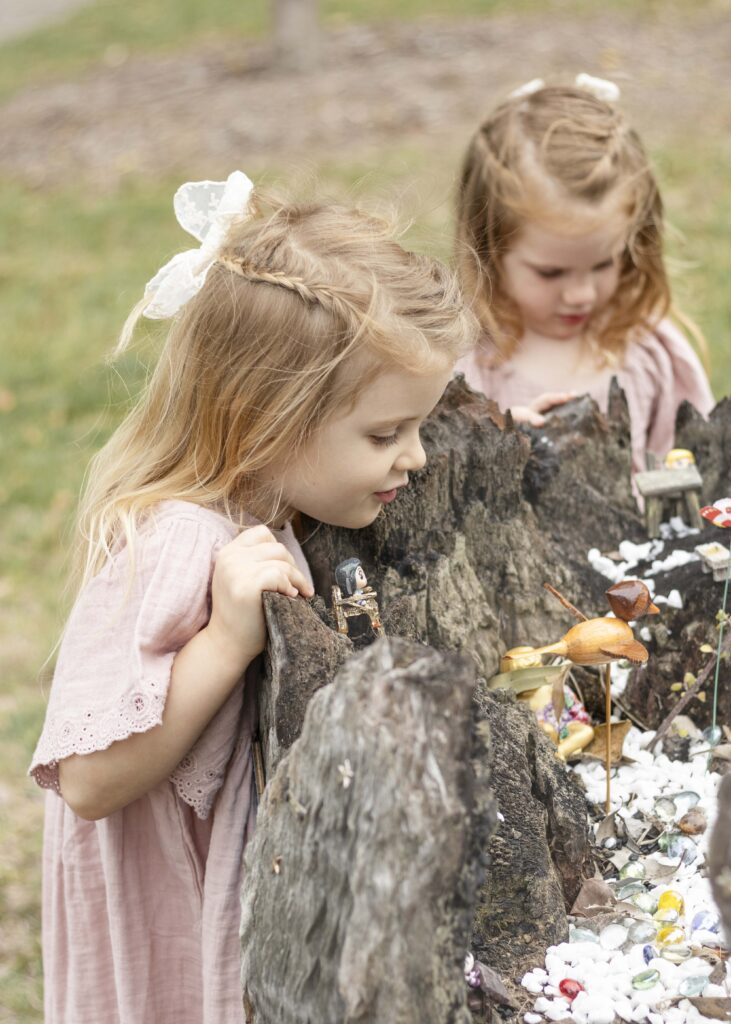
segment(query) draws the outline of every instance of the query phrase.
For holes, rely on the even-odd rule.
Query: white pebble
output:
[[[566,1000],[563,999],[557,1000],[543,1013],[549,1020],[557,1021],[569,1018],[570,1014],[569,1004]]]
[[[525,974],[520,983],[527,991],[533,994],[536,994],[541,992],[543,988],[543,983],[532,975],[530,974]]]
[[[672,589],[668,595],[667,600],[668,607],[679,609],[683,609],[683,601],[679,591],[676,589]]]
[[[529,1012],[523,1015],[523,1020],[528,1024],[540,1024],[542,1019],[541,1015],[533,1012]]]
[[[633,1007],[630,999],[620,997],[614,1001],[615,1012],[624,1021],[628,1022],[632,1021]]]

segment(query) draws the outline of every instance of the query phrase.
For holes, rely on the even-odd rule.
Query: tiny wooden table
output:
[[[648,535],[653,538],[658,536],[663,514],[663,508],[666,503],[672,503],[674,507],[673,514],[681,516],[689,526],[702,529],[705,524],[700,514],[700,502],[699,498],[702,486],[702,479],[696,466],[691,465],[671,469],[665,468],[648,470],[636,473],[634,478],[638,489],[645,501],[645,516]]]

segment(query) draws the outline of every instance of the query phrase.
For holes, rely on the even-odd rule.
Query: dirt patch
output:
[[[266,47],[239,40],[196,48],[170,56],[129,58],[122,49],[110,48],[103,63],[79,80],[55,83],[20,92],[0,108],[0,173],[40,186],[80,181],[96,188],[112,188],[129,175],[155,176],[177,172],[189,177],[221,175],[237,164],[255,169],[306,155],[309,159],[364,156],[378,147],[417,137],[428,149],[467,135],[492,104],[510,89],[535,76],[570,76],[581,70],[611,77],[623,87],[625,106],[651,144],[667,137],[727,133],[731,119],[731,95],[724,85],[731,56],[731,18],[707,11],[692,16],[641,17],[628,13],[579,18],[566,15],[505,16],[457,21],[428,20],[375,27],[351,27],[326,34],[321,65],[314,74],[278,73]]]

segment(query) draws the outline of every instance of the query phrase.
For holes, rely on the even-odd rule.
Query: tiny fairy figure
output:
[[[367,615],[376,636],[384,636],[384,631],[381,623],[376,591],[368,585],[367,578],[361,562],[357,557],[352,557],[340,563],[335,570],[336,585],[332,589],[332,605],[339,633],[347,635],[348,631],[347,619],[354,616]]]

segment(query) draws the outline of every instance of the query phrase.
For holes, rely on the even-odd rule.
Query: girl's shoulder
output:
[[[211,508],[184,500],[172,499],[161,502],[153,507],[141,522],[138,531],[141,536],[166,534],[180,527],[183,532],[193,530],[210,534],[212,538],[228,542],[237,536],[241,528],[225,515]]]
[[[672,402],[676,408],[684,399],[690,401],[703,415],[707,415],[713,407],[714,401],[707,375],[698,355],[683,331],[671,320],[665,319],[655,324],[642,328],[627,349],[624,369],[634,377],[638,387],[654,391],[663,401]]]

